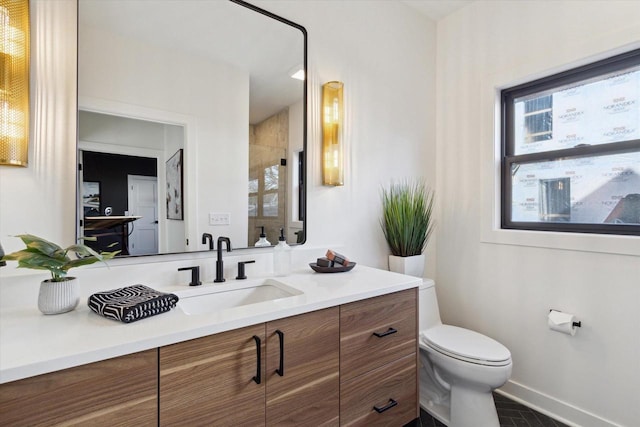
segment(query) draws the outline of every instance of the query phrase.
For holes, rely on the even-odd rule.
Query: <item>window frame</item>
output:
[[[640,225],[614,224],[598,224],[546,222],[511,221],[512,193],[511,165],[515,163],[520,164],[568,159],[635,152],[640,152],[640,139],[618,142],[580,146],[563,149],[515,155],[514,100],[527,95],[538,93],[614,72],[640,64],[640,48],[625,53],[556,74],[502,90],[500,94],[501,106],[501,123],[500,127],[501,149],[500,195],[501,201],[500,215],[501,219],[500,224],[502,229],[601,234],[628,235],[640,235]]]

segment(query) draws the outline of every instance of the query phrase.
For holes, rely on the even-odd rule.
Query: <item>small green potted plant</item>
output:
[[[433,216],[434,192],[421,180],[413,181],[406,180],[399,183],[392,183],[388,189],[382,188],[382,206],[383,214],[380,222],[386,240],[391,251],[389,258],[389,270],[423,278],[425,259],[423,252],[433,231]]]
[[[99,253],[83,244],[75,244],[63,249],[58,245],[39,237],[28,234],[15,236],[21,239],[26,246],[25,249],[3,256],[1,261],[18,261],[18,268],[24,268],[50,271],[52,278],[41,282],[38,300],[38,309],[45,314],[58,314],[74,310],[79,301],[79,287],[77,278],[67,276],[68,271],[72,268],[110,260],[121,251]],[[69,253],[75,253],[77,258],[70,258]],[[89,237],[84,240],[91,240]]]

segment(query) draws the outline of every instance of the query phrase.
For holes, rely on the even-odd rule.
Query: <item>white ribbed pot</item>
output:
[[[414,276],[422,278],[424,274],[425,260],[425,254],[415,255],[416,256],[402,257],[393,255],[389,255],[389,270],[393,272]]]
[[[41,281],[38,299],[38,307],[41,312],[48,315],[53,314],[59,314],[71,311],[75,309],[79,302],[79,283],[77,278],[73,277],[69,277],[64,280],[59,282],[54,282],[50,280]]]

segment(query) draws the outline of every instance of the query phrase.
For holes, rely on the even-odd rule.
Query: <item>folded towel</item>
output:
[[[88,305],[91,310],[98,314],[108,318],[128,323],[159,314],[168,311],[175,306],[179,299],[177,295],[170,293],[165,293],[157,291],[144,285],[139,284],[118,289],[96,293],[90,296],[88,300]]]

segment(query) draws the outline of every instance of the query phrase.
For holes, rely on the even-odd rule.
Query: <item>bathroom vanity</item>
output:
[[[417,380],[417,289],[421,279],[360,266],[345,274],[320,274],[303,271],[277,280],[298,292],[290,297],[256,303],[210,313],[188,314],[179,306],[170,312],[127,325],[99,317],[83,306],[71,313],[57,316],[44,316],[28,308],[4,309],[1,313],[0,334],[11,339],[0,348],[0,410],[4,422],[14,425],[69,423],[159,425],[403,425],[418,417]],[[205,293],[218,285],[206,284],[201,288]],[[183,295],[201,291],[183,289]],[[228,285],[244,286],[240,281]]]

